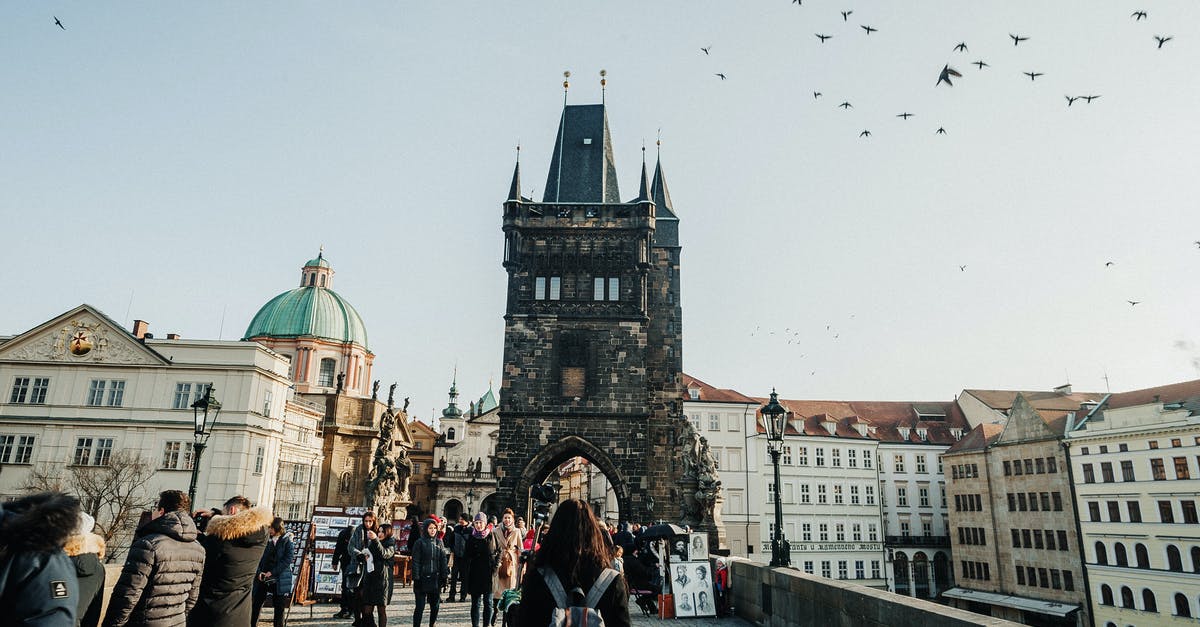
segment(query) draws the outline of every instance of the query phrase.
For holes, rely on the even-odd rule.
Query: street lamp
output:
[[[775,532],[771,540],[772,552],[771,567],[790,567],[790,546],[784,535],[782,526],[780,460],[783,448],[787,411],[778,403],[777,394],[773,389],[768,403],[760,409],[767,430],[767,450],[771,457],[774,468],[774,480]]]
[[[473,508],[473,504],[476,494],[473,489],[469,489],[466,494],[467,504],[467,510],[470,516],[474,516]]]
[[[201,456],[210,435],[209,428],[215,424],[217,416],[221,409],[221,404],[213,395],[213,386],[209,383],[203,397],[196,400],[191,406],[194,413],[194,459],[188,496],[191,503],[195,504],[195,495]]]

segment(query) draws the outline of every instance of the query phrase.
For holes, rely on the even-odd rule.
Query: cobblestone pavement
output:
[[[306,607],[293,607],[286,623],[291,627],[350,627],[351,621],[331,618],[339,609],[336,603],[327,603]],[[683,627],[747,627],[752,624],[737,618],[687,618],[677,621],[642,617],[635,606],[630,607],[636,612],[632,622],[635,627],[649,627],[657,625],[674,624]],[[387,609],[389,627],[411,627],[414,604],[411,590],[397,588],[393,602]],[[470,601],[463,603],[442,603],[437,627],[470,627]],[[269,627],[271,623],[271,610],[265,607],[258,627]],[[422,625],[428,625],[428,607]]]

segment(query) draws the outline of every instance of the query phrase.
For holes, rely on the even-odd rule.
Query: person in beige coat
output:
[[[494,574],[492,587],[493,603],[492,624],[494,625],[496,621],[498,603],[505,591],[518,587],[519,581],[517,574],[519,569],[519,558],[522,546],[523,537],[515,525],[515,517],[512,509],[505,509],[499,525],[493,532],[500,549],[500,563]]]

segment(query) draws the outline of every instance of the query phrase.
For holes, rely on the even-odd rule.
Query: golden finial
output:
[[[564,90],[569,88],[569,79],[571,74],[570,71],[564,71],[563,74],[564,78],[563,85]]]
[[[599,73],[601,77],[600,83],[602,88],[602,104],[606,103],[605,102],[606,90],[606,80],[607,70],[601,69]]]

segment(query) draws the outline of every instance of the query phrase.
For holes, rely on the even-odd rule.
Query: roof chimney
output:
[[[149,327],[149,323],[143,320],[135,320],[132,329],[131,334],[138,339],[144,339],[147,334]]]
[[[1057,387],[1053,390],[1056,394],[1067,395],[1072,394],[1072,387],[1070,383],[1068,383]]]
[[[180,334],[176,333],[168,333],[166,337],[166,339],[171,340],[180,340],[181,338]]]

